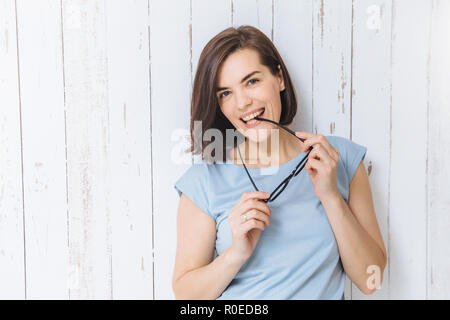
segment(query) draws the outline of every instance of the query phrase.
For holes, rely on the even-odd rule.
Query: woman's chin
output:
[[[259,129],[254,128],[256,129],[246,129],[246,130],[243,134],[251,141],[255,143],[261,143],[267,141],[270,137],[270,129],[264,128]]]

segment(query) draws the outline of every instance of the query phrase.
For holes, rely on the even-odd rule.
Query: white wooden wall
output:
[[[389,256],[382,289],[367,298],[347,280],[346,299],[450,299],[450,99],[450,1],[444,0],[109,0],[0,0],[0,299],[173,299],[171,283],[176,243],[176,214],[179,198],[172,184],[190,166],[173,160],[181,132],[189,128],[191,85],[201,50],[210,38],[227,27],[248,24],[258,27],[272,39],[285,60],[297,88],[299,111],[292,128],[316,133],[341,135],[368,147],[365,164],[368,171],[377,215]]]

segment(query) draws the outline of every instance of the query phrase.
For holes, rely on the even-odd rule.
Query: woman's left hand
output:
[[[337,185],[337,172],[339,156],[338,150],[333,147],[325,137],[324,135],[316,135],[306,132],[296,132],[296,135],[301,138],[305,139],[304,143],[300,142],[302,145],[302,152],[307,152],[310,147],[313,146],[313,148],[309,154],[308,159],[304,168],[306,169],[314,186],[315,193],[322,203],[326,199],[340,195]]]

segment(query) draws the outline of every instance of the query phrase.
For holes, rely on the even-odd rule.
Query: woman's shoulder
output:
[[[228,165],[224,163],[220,164],[221,163],[214,163],[201,159],[194,159],[192,163],[184,172],[179,179],[188,180],[192,183],[202,183],[203,185],[207,185],[212,176],[216,176],[212,173],[219,172],[223,172]]]
[[[181,177],[182,177],[186,179],[193,179],[197,180],[198,179],[202,179],[202,177],[204,177],[207,172],[207,168],[208,164],[204,161],[193,161],[185,170]]]
[[[340,136],[333,136],[329,135],[325,137],[339,152],[339,160],[343,165],[350,182],[354,173],[360,162],[364,160],[367,151],[367,147],[360,143],[350,139]]]
[[[336,148],[336,147],[340,147],[343,144],[347,143],[348,139],[341,136],[333,135],[326,135],[327,140]]]
[[[359,151],[362,149],[366,149],[366,147],[354,140],[349,139],[341,136],[333,135],[327,135],[326,137],[330,144],[338,150],[340,154],[346,155],[349,154],[354,154],[354,153]]]
[[[180,197],[183,193],[199,207],[203,211],[213,218],[214,218],[209,208],[210,188],[209,176],[207,169],[207,164],[203,162],[193,162],[176,181],[174,187]]]

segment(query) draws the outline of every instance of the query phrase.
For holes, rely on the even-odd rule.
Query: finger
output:
[[[270,194],[266,192],[262,191],[256,191],[252,192],[247,192],[243,193],[239,201],[241,203],[242,203],[250,199],[266,199],[270,197]]]
[[[327,139],[322,135],[312,135],[307,138],[303,144],[304,151],[305,150],[310,149],[308,148],[317,144],[326,143],[325,140]]]
[[[331,156],[330,155],[326,149],[321,145],[317,145],[310,153],[309,158],[316,159],[328,165],[330,165],[332,160]]]
[[[296,136],[302,139],[301,145],[302,147],[302,152],[306,152],[310,147],[311,145],[306,146],[306,142],[310,140],[315,136],[314,134],[302,131],[298,131],[300,132],[295,132]]]
[[[270,225],[270,220],[268,216],[268,215],[263,212],[259,211],[255,209],[252,209],[245,214],[240,217],[246,216],[246,219],[241,219],[242,223],[244,223],[249,220],[251,219],[255,219],[264,222],[266,226]]]
[[[240,229],[243,234],[244,234],[253,229],[259,229],[264,230],[265,228],[264,223],[261,221],[254,219],[252,219],[248,221],[241,225]]]
[[[316,159],[312,158],[309,158],[305,166],[305,169],[308,170],[315,169],[313,170],[322,171],[324,168],[324,164],[320,161]]]
[[[306,150],[308,149],[304,147],[304,142],[308,139],[310,139],[313,135],[313,134],[306,132],[301,131],[297,131],[296,133],[295,131],[296,136],[300,138],[301,140],[302,152],[305,152],[302,150]]]
[[[331,158],[335,160],[336,161],[338,161],[338,152],[330,143],[327,138],[323,135],[313,135],[308,138],[307,138],[303,144],[303,152],[307,150],[312,146],[319,145],[319,144],[323,146],[327,151]]]
[[[249,199],[243,203],[243,212],[245,213],[250,210],[252,209],[256,209],[261,211],[265,213],[270,216],[271,214],[272,216],[272,212],[270,208],[265,202],[253,199]]]
[[[297,134],[295,135],[301,138],[308,139],[314,136],[314,134],[302,131],[298,131],[294,133]]]
[[[254,199],[255,203],[253,207],[255,207],[257,202],[265,204],[263,201],[259,201],[259,199],[266,199],[270,197],[270,194],[262,191],[257,191],[253,192],[244,192],[239,200],[236,204],[231,212],[228,217],[231,223],[239,223],[238,219],[240,216],[251,208],[252,208],[252,205],[246,204],[247,201]],[[260,208],[263,212],[268,210],[258,204],[257,208]],[[271,212],[269,207],[269,211],[271,215]]]
[[[323,135],[319,135],[317,136],[318,144],[320,145],[326,150],[330,158],[331,158],[337,161],[338,160],[337,156],[337,152],[335,148],[331,145],[327,138]]]

